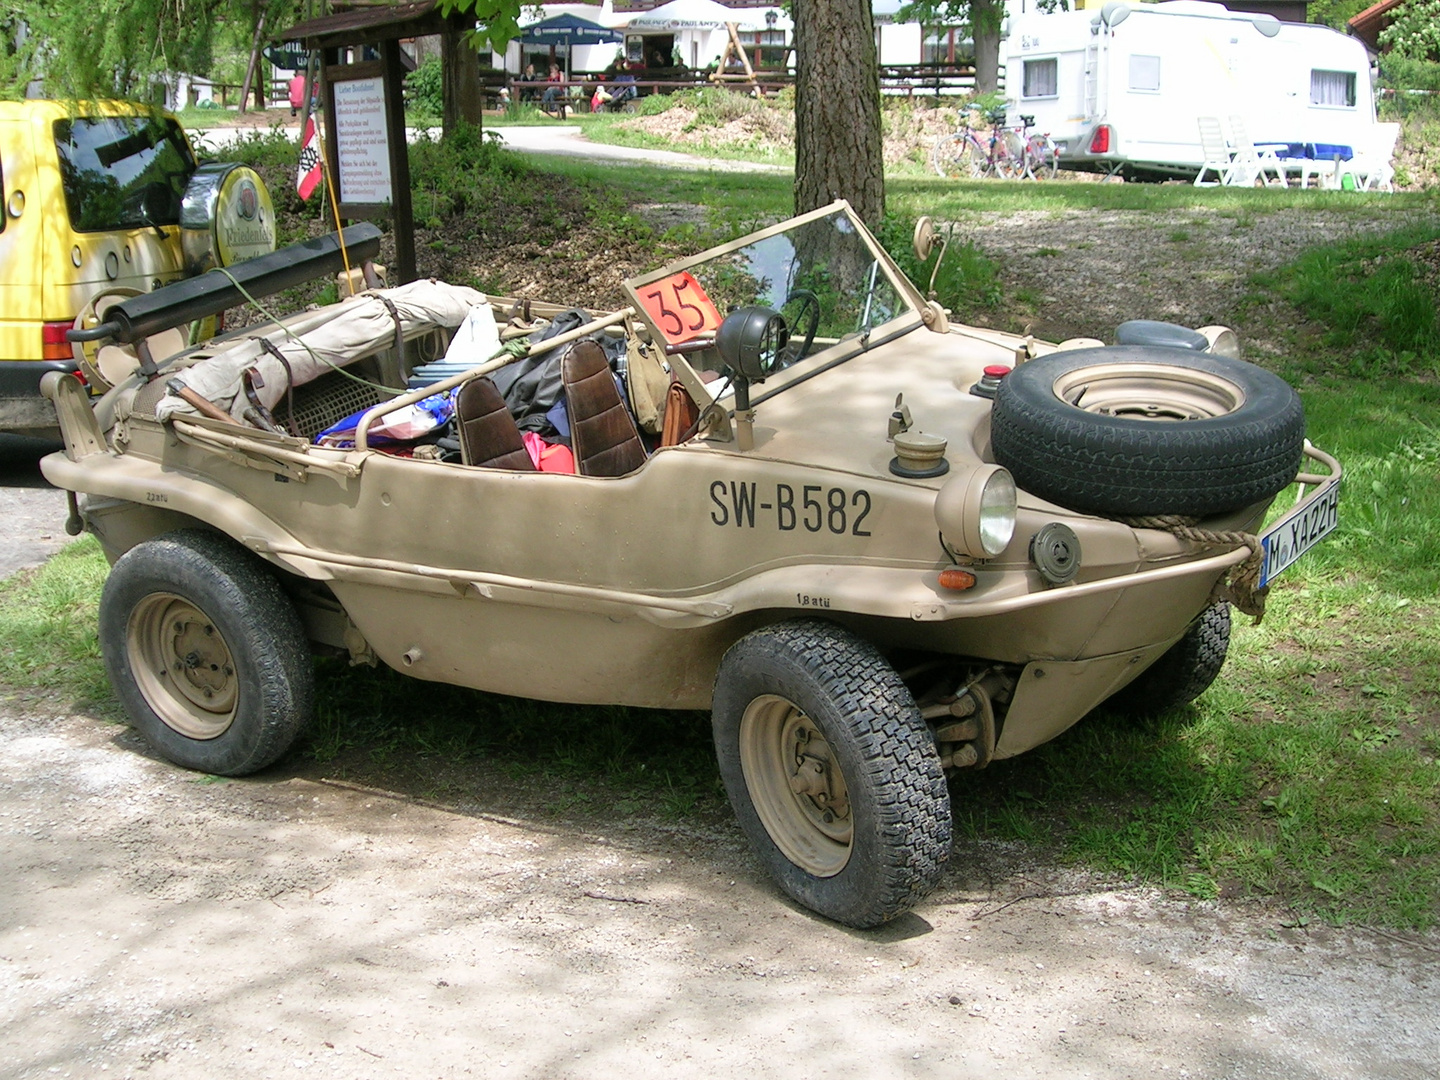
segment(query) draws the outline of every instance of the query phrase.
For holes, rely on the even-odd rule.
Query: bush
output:
[[[1382,93],[1380,108],[1382,118],[1406,121],[1412,118],[1423,120],[1440,120],[1440,63],[1387,55],[1380,58],[1378,83]]]
[[[438,120],[443,114],[443,81],[441,59],[431,56],[405,77],[405,88],[408,104],[417,119],[429,119]]]
[[[936,300],[961,320],[978,311],[994,307],[1003,299],[997,264],[986,256],[970,241],[956,242],[952,236],[942,256],[933,255],[923,264],[915,257],[912,242],[916,219],[907,215],[887,214],[877,231],[877,237],[905,274],[924,293],[927,288],[936,258],[942,259],[935,283]]]

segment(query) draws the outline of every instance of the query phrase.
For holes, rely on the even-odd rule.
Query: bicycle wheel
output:
[[[1026,173],[1035,179],[1055,179],[1058,173],[1058,149],[1047,134],[1038,134],[1030,138],[1027,143],[1027,154]]]
[[[962,134],[940,136],[933,145],[931,159],[933,170],[942,178],[953,179],[971,176],[970,160],[970,143]]]
[[[1001,133],[992,148],[991,168],[995,175],[1003,179],[1019,179],[1025,175],[1025,142],[1014,130],[1007,130]]]

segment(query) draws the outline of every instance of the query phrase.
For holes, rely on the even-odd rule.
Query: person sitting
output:
[[[524,83],[535,83],[538,79],[533,63],[527,63],[522,74],[517,81]],[[520,94],[520,101],[531,101],[535,99],[535,91],[531,89],[522,88]]]
[[[551,63],[546,81],[548,85],[542,94],[541,101],[542,108],[548,112],[554,109],[558,109],[563,117],[565,112],[564,89],[561,85],[564,81],[564,77],[558,65]]]

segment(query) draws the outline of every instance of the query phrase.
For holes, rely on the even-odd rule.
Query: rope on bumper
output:
[[[1115,519],[1131,527],[1165,531],[1185,540],[1206,544],[1249,548],[1250,552],[1246,559],[1232,567],[1227,574],[1216,582],[1210,597],[1212,602],[1225,600],[1242,613],[1252,616],[1256,625],[1262,621],[1269,589],[1259,587],[1260,574],[1263,564],[1263,549],[1257,534],[1235,530],[1220,531],[1196,528],[1197,518],[1177,515],[1121,517]]]

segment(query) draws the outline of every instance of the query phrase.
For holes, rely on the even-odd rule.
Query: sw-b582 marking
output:
[[[863,488],[848,492],[844,488],[776,483],[772,497],[767,487],[762,501],[758,483],[716,480],[711,483],[709,491],[713,507],[709,518],[715,526],[746,528],[766,527],[771,524],[779,531],[803,530],[813,533],[828,531],[836,535],[867,537],[873,535],[863,525],[872,509],[871,494]]]

